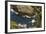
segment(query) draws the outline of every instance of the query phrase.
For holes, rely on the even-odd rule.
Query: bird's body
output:
[[[17,24],[21,23],[22,24],[27,24],[29,26],[27,27],[32,26],[32,21],[33,17],[31,18],[24,17],[20,15],[17,15],[14,11],[10,11],[10,19],[16,21]]]

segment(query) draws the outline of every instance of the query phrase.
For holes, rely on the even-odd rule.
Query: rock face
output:
[[[32,16],[34,13],[34,9],[30,6],[22,5],[18,5],[16,6],[15,5],[11,6],[13,9],[24,15],[27,15]]]

